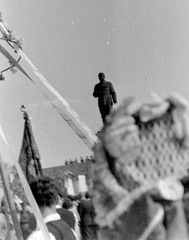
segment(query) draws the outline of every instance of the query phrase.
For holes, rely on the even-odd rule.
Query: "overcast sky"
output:
[[[49,82],[69,103],[94,133],[98,131],[102,125],[96,99],[92,96],[94,86],[98,81],[97,74],[102,71],[106,74],[106,79],[112,82],[117,93],[119,102],[128,95],[133,95],[139,98],[145,98],[149,92],[156,92],[161,95],[166,95],[171,92],[177,92],[188,98],[189,93],[189,0],[115,0],[55,0],[1,0],[1,11],[5,20],[15,36],[22,36],[24,40],[23,50]],[[5,81],[0,83],[0,121],[10,147],[16,159],[18,158],[22,141],[24,122],[20,106],[24,103],[31,118],[34,135],[42,158],[42,167],[49,167],[63,164],[65,160],[93,155],[91,151],[79,138],[57,113],[34,84],[18,71],[15,75],[8,71],[5,75]],[[1,153],[5,161],[11,161],[10,155],[1,140]],[[25,62],[21,60],[21,65],[38,85],[39,81],[31,71]],[[9,65],[4,57],[0,55],[0,71]],[[12,53],[8,45],[3,45]]]

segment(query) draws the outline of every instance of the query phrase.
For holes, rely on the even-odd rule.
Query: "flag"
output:
[[[29,183],[34,179],[43,175],[42,167],[40,161],[40,155],[32,130],[31,122],[27,113],[25,111],[24,113],[24,117],[25,121],[24,132],[23,136],[22,145],[19,158],[19,163],[21,167],[24,174],[25,174],[26,178]]]

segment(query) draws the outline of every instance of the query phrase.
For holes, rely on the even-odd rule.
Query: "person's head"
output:
[[[91,196],[90,195],[88,191],[87,193],[86,191],[85,196],[86,199],[90,199]]]
[[[66,198],[65,200],[64,198],[63,208],[68,209],[72,208],[73,206],[73,204],[70,198]]]
[[[101,73],[98,74],[98,75],[100,82],[104,80],[105,80],[105,74],[101,72]]]
[[[39,207],[42,208],[46,207],[51,208],[52,206],[56,206],[56,205],[58,202],[58,191],[57,187],[55,183],[51,178],[47,177],[43,177],[33,181],[30,185],[31,190],[36,201]]]
[[[82,198],[82,194],[80,192],[77,197],[77,199],[79,202]]]

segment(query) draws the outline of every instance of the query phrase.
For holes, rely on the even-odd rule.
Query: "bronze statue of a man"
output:
[[[112,83],[105,80],[105,74],[101,72],[101,73],[98,74],[99,80],[100,81],[99,83],[95,85],[93,95],[96,98],[98,98],[98,102],[99,110],[100,111],[103,123],[105,123],[106,116],[109,115],[111,109],[113,105],[113,104],[117,103],[117,97]]]

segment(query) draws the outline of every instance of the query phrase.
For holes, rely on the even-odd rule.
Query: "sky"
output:
[[[188,99],[189,93],[189,2],[185,0],[155,0],[119,0],[115,1],[109,0],[47,0],[1,0],[0,9],[4,20],[15,36],[24,38],[23,51],[48,81],[65,99],[94,133],[101,129],[102,123],[97,104],[97,100],[92,95],[94,86],[98,81],[98,72],[104,72],[107,80],[112,82],[117,93],[118,103],[128,96],[132,95],[140,99],[146,98],[150,92],[155,92],[162,96],[166,96],[170,93],[175,92],[179,93]],[[92,151],[86,146],[54,109],[36,86],[20,72],[15,73],[5,72],[5,81],[0,82],[0,122],[14,157],[18,159],[22,141],[24,124],[23,115],[19,107],[24,104],[31,119],[33,131],[41,156],[42,167],[51,167],[61,165],[67,160],[92,155]],[[11,162],[13,157],[1,139],[0,144],[1,155],[5,161]],[[45,91],[39,80],[32,72],[24,60],[20,60],[20,64],[37,84]],[[0,54],[0,71],[9,66],[8,61]],[[2,45],[16,57],[10,48],[1,41]],[[52,101],[58,101],[52,94]]]

